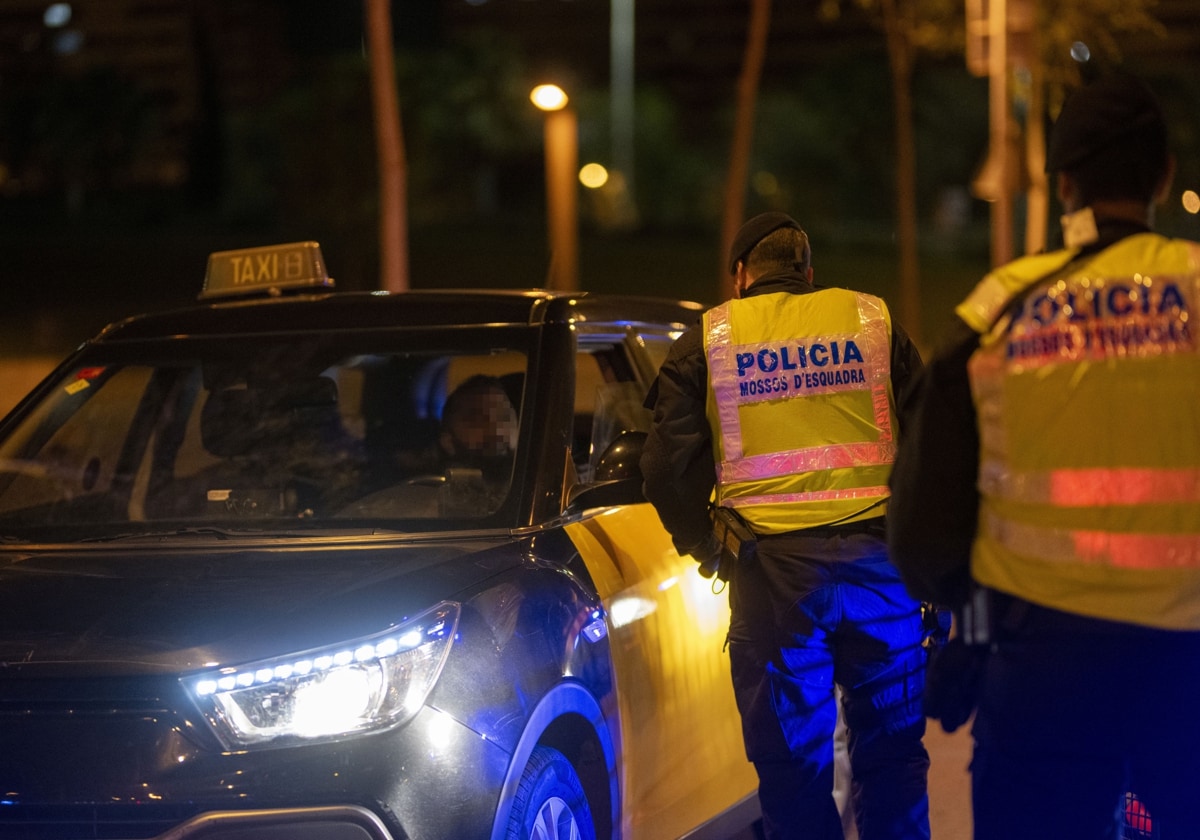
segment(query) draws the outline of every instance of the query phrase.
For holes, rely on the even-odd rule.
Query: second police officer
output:
[[[1122,810],[1142,837],[1200,838],[1200,732],[1195,707],[1200,690],[1200,358],[1192,311],[1200,305],[1200,244],[1153,233],[1154,208],[1165,195],[1173,173],[1165,116],[1150,87],[1132,77],[1112,74],[1071,93],[1052,129],[1047,161],[1063,210],[1063,248],[1015,260],[990,272],[958,308],[956,330],[922,373],[910,428],[896,463],[889,539],[912,592],[962,610],[983,654],[971,759],[974,837],[979,840],[1115,837]]]

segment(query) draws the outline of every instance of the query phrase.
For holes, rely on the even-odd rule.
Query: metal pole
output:
[[[630,203],[635,203],[634,100],[634,54],[635,0],[611,0],[610,43],[611,47],[610,60],[611,91],[610,98],[612,165],[623,177]]]

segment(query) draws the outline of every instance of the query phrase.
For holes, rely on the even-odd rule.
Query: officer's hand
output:
[[[698,571],[704,578],[711,578],[717,574],[720,565],[721,555],[721,546],[715,535],[711,531],[699,545],[688,553],[700,564]]]
[[[928,649],[942,647],[949,641],[953,622],[953,612],[947,608],[939,606],[929,602],[921,602],[921,614],[924,633],[923,646]]]

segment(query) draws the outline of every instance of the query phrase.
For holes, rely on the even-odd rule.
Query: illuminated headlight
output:
[[[227,750],[306,743],[393,728],[407,722],[419,710],[437,680],[453,641],[459,615],[458,604],[444,603],[392,631],[332,647],[190,675],[182,679]]]

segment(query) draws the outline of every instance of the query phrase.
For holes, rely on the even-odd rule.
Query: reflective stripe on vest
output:
[[[755,296],[739,302],[736,316],[730,303],[710,309],[705,318],[705,342],[710,375],[711,401],[716,417],[718,487],[724,503],[740,508],[768,505],[814,504],[863,500],[863,508],[890,495],[887,486],[877,479],[866,486],[830,486],[831,480],[800,480],[796,476],[840,470],[858,471],[865,479],[872,468],[890,467],[896,452],[890,397],[890,333],[885,304],[873,296],[841,290],[825,290],[813,295],[830,294],[821,305],[850,306],[854,309],[831,309],[844,330],[819,336],[789,336],[735,345],[732,318],[746,316],[745,309],[773,304]],[[764,452],[759,440],[756,454],[747,455],[741,412],[745,406],[770,401],[804,412],[803,405],[793,401],[811,396],[831,396],[868,392],[874,438]],[[750,482],[771,492],[751,494],[737,488]],[[769,295],[786,299],[777,305],[797,305],[796,295]],[[780,414],[780,422],[795,423],[798,415]],[[812,306],[818,300],[814,296],[800,305]],[[806,435],[808,439],[822,439],[821,433]],[[759,375],[757,379],[744,375],[748,372]]]
[[[996,276],[989,281],[990,289],[972,295],[979,325],[989,316],[1004,315],[984,337],[969,366],[980,431],[980,522],[972,557],[972,575],[982,583],[1047,606],[1102,618],[1168,628],[1200,630],[1200,359],[1200,343],[1192,313],[1200,310],[1200,246],[1144,233],[1120,241],[1084,263],[1048,280],[1020,273],[1033,265],[1021,260],[1001,270],[1010,293],[1007,301],[994,299]]]
[[[813,491],[798,493],[778,493],[756,496],[739,496],[732,506],[737,507],[753,506],[783,502],[830,502],[848,500],[863,500],[872,501],[889,495],[889,488],[885,485],[855,488],[843,490]]]
[[[1006,470],[995,462],[987,462],[980,468],[979,487],[984,494],[1000,499],[1058,506],[1083,507],[1177,503],[1200,504],[1200,468],[1166,468],[1162,469],[1108,468],[1064,469],[1022,472]]]
[[[988,537],[1002,543],[1018,554],[1052,564],[1072,563],[1125,569],[1142,570],[1187,568],[1200,571],[1200,534],[1132,534],[1107,531],[1044,527],[1011,521],[989,512],[981,519],[981,529]]]

